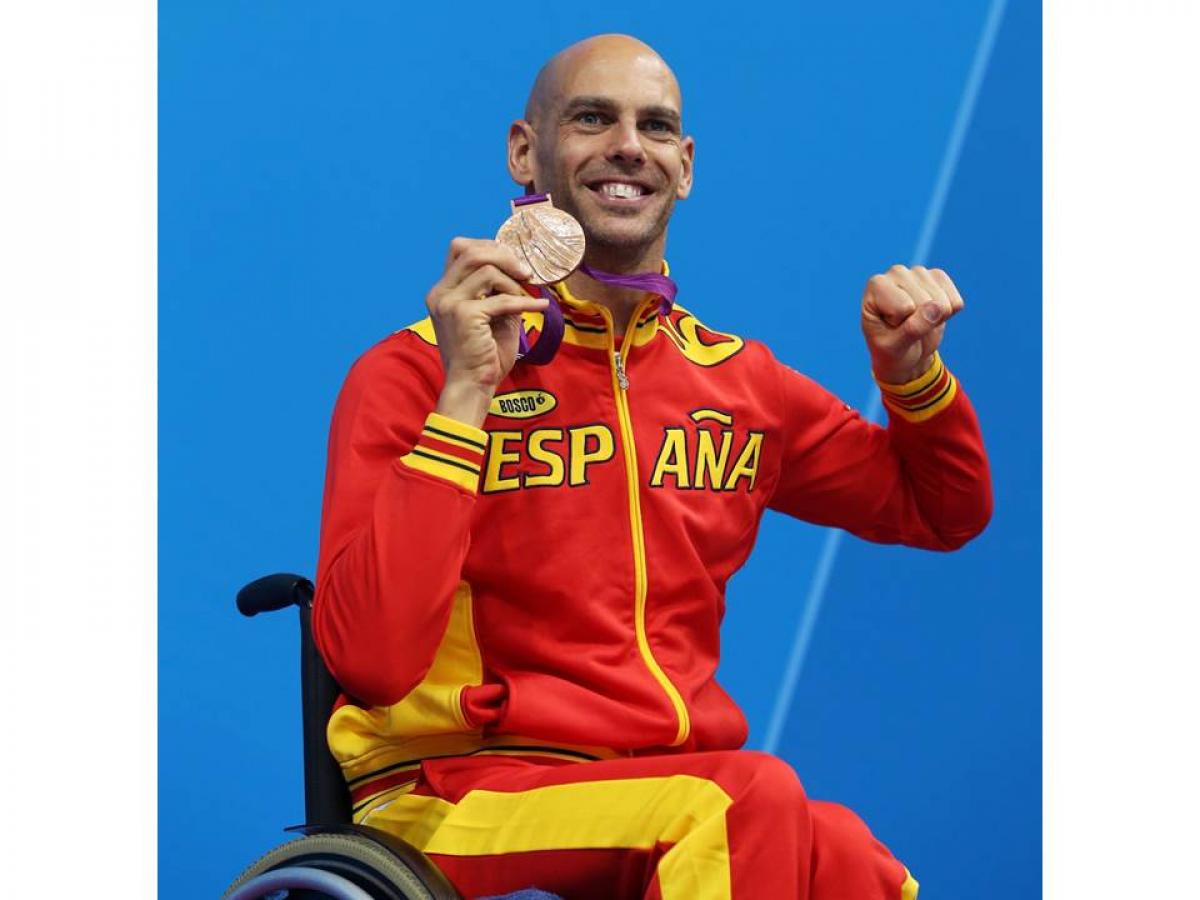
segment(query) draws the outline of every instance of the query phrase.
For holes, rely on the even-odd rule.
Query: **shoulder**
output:
[[[714,367],[735,359],[742,366],[773,368],[780,365],[771,352],[761,341],[747,338],[711,327],[700,320],[694,312],[684,306],[676,304],[669,315],[662,320],[662,330],[670,341],[688,361],[703,367]]]
[[[409,334],[414,335],[427,345],[437,347],[437,339],[431,317],[427,316],[426,317],[403,328],[398,331],[393,333],[392,338],[398,335]]]
[[[423,393],[439,391],[442,378],[442,368],[430,319],[426,319],[392,333],[370,347],[353,362],[346,377],[342,390],[343,397],[354,397],[366,394]]]

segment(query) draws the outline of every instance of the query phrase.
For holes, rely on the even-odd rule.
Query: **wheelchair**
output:
[[[350,796],[339,766],[327,748],[325,728],[340,690],[316,649],[311,630],[312,582],[297,574],[276,574],[260,578],[243,587],[237,595],[237,609],[247,617],[295,606],[299,610],[305,810],[306,824],[283,829],[300,836],[269,851],[245,870],[224,893],[223,900],[303,900],[320,897],[335,900],[465,900],[444,875],[421,851],[401,839],[371,827],[352,823]],[[507,896],[514,900],[560,900],[553,895],[532,889]]]

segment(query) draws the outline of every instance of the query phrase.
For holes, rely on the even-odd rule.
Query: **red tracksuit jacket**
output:
[[[876,541],[949,551],[981,532],[991,513],[991,486],[980,431],[968,399],[939,359],[929,373],[909,385],[883,385],[890,425],[875,426],[757,343],[710,330],[679,305],[665,316],[649,298],[622,339],[615,340],[608,311],[562,292],[567,334],[554,363],[540,368],[518,364],[498,389],[483,431],[432,413],[444,376],[429,319],[391,336],[365,353],[352,368],[337,402],[331,430],[314,621],[315,640],[347,696],[330,721],[329,742],[353,788],[413,760],[490,748],[542,746],[595,756],[738,748],[748,735],[744,715],[715,680],[726,583],[750,551],[766,507]]]

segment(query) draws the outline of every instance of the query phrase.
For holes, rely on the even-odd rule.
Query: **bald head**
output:
[[[508,144],[509,173],[527,191],[552,194],[555,205],[574,216],[582,224],[587,240],[589,265],[616,271],[656,271],[660,263],[666,229],[675,201],[686,197],[691,190],[694,141],[683,132],[680,89],[677,80],[662,58],[645,43],[625,35],[602,35],[583,40],[557,53],[541,69],[530,93],[524,118],[511,123]]]
[[[558,52],[539,71],[529,95],[525,110],[525,119],[537,127],[547,114],[562,107],[565,97],[569,96],[573,83],[580,72],[587,69],[617,67],[632,67],[648,77],[664,80],[676,106],[681,107],[681,95],[675,75],[657,52],[647,44],[631,36],[618,34],[606,34],[586,38]]]

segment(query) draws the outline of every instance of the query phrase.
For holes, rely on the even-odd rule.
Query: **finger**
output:
[[[478,299],[495,294],[519,294],[524,293],[521,285],[498,267],[488,264],[473,271],[446,296],[456,299]]]
[[[909,271],[913,277],[924,291],[931,297],[938,300],[944,300],[948,303],[948,296],[943,288],[932,275],[928,268],[918,265],[912,267]]]
[[[446,263],[447,267],[469,251],[486,247],[498,243],[492,239],[469,238],[462,236],[457,236],[450,241]]]
[[[930,269],[930,274],[944,290],[949,299],[954,312],[958,312],[965,306],[965,302],[953,281],[945,271],[939,268]]]
[[[495,337],[499,340],[505,336],[514,337],[522,330],[524,324],[519,314],[510,314],[494,317],[489,323]]]
[[[912,272],[906,267],[902,265],[894,265],[888,271],[885,277],[910,296],[918,308],[928,302],[929,298]]]
[[[921,306],[917,312],[907,318],[901,327],[902,331],[911,340],[922,340],[944,326],[945,319],[939,306],[932,301]]]
[[[925,287],[916,272],[898,264],[890,269],[888,275],[904,290],[912,296],[925,322],[936,324],[945,321],[952,313],[949,302],[937,296],[932,295]]]
[[[446,269],[442,279],[443,288],[452,289],[463,281],[472,271],[487,265],[495,266],[516,281],[527,281],[533,277],[533,272],[526,261],[521,259],[508,247],[494,240],[460,238],[452,239]]]
[[[494,319],[526,312],[539,312],[545,310],[549,301],[543,297],[532,297],[522,292],[518,294],[497,294],[478,301],[478,308]]]
[[[868,289],[874,311],[885,323],[895,328],[916,311],[917,307],[911,296],[900,288],[884,275],[875,275],[868,281]]]
[[[528,263],[521,259],[508,247],[495,241],[463,239],[460,245],[442,278],[442,286],[449,290],[456,287],[473,272],[485,266],[492,266],[503,272],[515,281],[527,281],[533,277],[533,272]]]
[[[910,270],[922,288],[941,309],[943,320],[951,317],[956,312],[947,292],[942,285],[932,274],[930,270],[923,266],[915,266]]]

